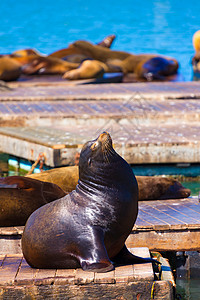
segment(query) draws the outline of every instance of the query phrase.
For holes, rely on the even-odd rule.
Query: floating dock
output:
[[[200,204],[197,197],[191,197],[183,199],[159,200],[143,201],[139,201],[139,211],[137,219],[132,231],[126,242],[127,247],[131,248],[138,247],[146,247],[151,251],[200,251]],[[23,230],[23,226],[17,227],[0,227],[0,254],[21,254],[21,246],[20,241]]]
[[[10,255],[0,255],[0,299],[55,299],[128,299],[174,299],[174,283],[172,277],[170,276],[171,272],[166,272],[167,268],[170,269],[168,264],[161,273],[162,280],[155,280],[155,275],[151,263],[122,266],[117,267],[112,271],[105,273],[86,272],[81,269],[53,269],[49,270],[39,269],[34,269],[29,266],[22,255],[16,254]],[[144,257],[149,257],[149,250],[145,248],[128,249],[134,254]],[[162,277],[166,276],[166,280]]]
[[[73,165],[76,156],[85,142],[94,138],[103,131],[108,131],[112,136],[116,150],[131,164],[160,163],[199,163],[200,159],[200,87],[199,82],[130,83],[106,84],[85,84],[88,82],[69,82],[53,79],[49,82],[44,78],[43,82],[36,80],[12,83],[0,92],[0,151],[26,159],[35,161],[41,151],[46,153],[48,166],[53,167],[67,165]]]

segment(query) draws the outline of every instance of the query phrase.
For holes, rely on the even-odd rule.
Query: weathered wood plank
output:
[[[0,255],[0,267],[1,267],[6,256],[4,255]]]
[[[22,260],[21,267],[20,265],[19,270],[15,279],[15,283],[19,285],[22,285],[27,284],[25,285],[33,284],[36,274],[38,270],[30,267],[24,258]]]
[[[153,230],[152,231],[138,230],[135,232],[133,231],[129,236],[126,241],[127,247],[148,247],[152,251],[200,251],[200,230],[191,229],[177,230],[166,230]]]
[[[3,263],[0,269],[1,273],[0,279],[0,283],[1,285],[8,284],[13,284],[21,263],[22,259],[22,255],[12,255],[12,256],[8,254],[4,260],[3,259]]]

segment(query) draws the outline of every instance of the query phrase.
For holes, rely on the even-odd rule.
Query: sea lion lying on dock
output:
[[[38,208],[47,203],[60,198],[76,189],[78,182],[79,175],[77,166],[70,167],[64,167],[53,169],[36,174],[27,175],[26,177],[18,176],[13,176],[4,178],[0,178],[0,226],[17,226],[24,225],[30,214],[34,212]],[[139,200],[151,200],[187,198],[190,194],[190,190],[183,187],[180,182],[171,178],[145,176],[136,176],[139,192]]]
[[[98,62],[98,61],[102,62],[106,65],[105,72],[111,73],[113,72],[120,71],[125,74],[130,73],[134,73],[138,80],[144,79],[149,81],[156,80],[166,80],[168,76],[177,74],[178,67],[178,63],[176,59],[162,56],[154,54],[146,54],[136,55],[132,54],[122,51],[116,51],[101,47],[90,43],[85,41],[77,41],[68,47],[70,49],[74,49],[78,52]],[[87,70],[82,63],[78,69],[74,70],[68,72],[64,74],[63,78],[72,79],[78,79],[79,75],[81,79],[88,78]],[[93,61],[88,61],[88,67],[89,68]]]
[[[192,59],[192,65],[194,74],[196,73],[200,75],[200,30],[198,30],[193,36],[193,45],[195,52],[195,53]]]
[[[46,56],[42,55],[34,49],[24,49],[13,52],[10,56],[19,63],[21,64],[23,74],[28,75],[38,74],[41,75],[63,74],[73,69],[77,69],[84,60],[89,58],[84,55],[78,50],[73,47],[62,49],[54,52]],[[103,48],[104,47],[109,48],[111,45],[115,37],[116,36],[112,35],[107,37],[98,44]],[[93,77],[97,77],[99,76],[97,68],[99,69],[100,67],[93,64],[94,68],[93,67],[93,72],[89,78]],[[108,70],[104,70],[105,73]]]
[[[177,73],[178,67],[178,63],[176,59],[154,54],[141,54],[136,55],[123,51],[111,50],[104,41],[98,45],[95,45],[86,41],[76,41],[67,48],[56,51],[46,56],[42,56],[37,53],[27,52],[23,50],[13,53],[12,57],[23,64],[22,70],[24,74],[59,74],[63,75],[63,79],[73,80],[95,78],[102,77],[104,73],[113,73],[120,72],[124,74],[132,73],[135,77],[135,81],[141,81],[148,80],[146,81],[159,80],[167,80]],[[107,40],[112,41],[112,38],[111,38]]]
[[[137,217],[138,211],[138,189],[137,182],[131,168],[125,160],[119,155],[115,151],[112,146],[112,140],[109,134],[104,132],[96,139],[86,143],[83,147],[80,155],[79,168],[79,180],[75,190],[62,198],[45,205],[34,212],[27,221],[22,236],[22,248],[23,254],[26,260],[31,267],[38,268],[56,269],[63,268],[81,268],[86,271],[97,272],[106,272],[114,269],[114,264],[131,264],[145,262],[152,262],[155,260],[149,259],[145,259],[132,255],[125,246],[125,242],[132,229]]]
[[[58,199],[62,197],[66,194],[60,187],[55,184],[47,182],[43,182],[38,180],[26,177],[14,176],[9,177],[0,178],[0,226],[17,226],[24,225],[31,213],[43,205],[52,201]]]
[[[16,61],[11,57],[7,55],[0,55],[0,80],[5,81],[14,81],[18,79],[22,73],[22,71],[21,64]]]
[[[186,198],[190,196],[191,191],[183,186],[178,180],[171,178],[164,177],[160,176],[136,176],[138,184],[139,194],[139,201],[144,200],[152,200],[171,199],[175,199]],[[72,166],[66,167],[57,168],[42,172],[42,173],[27,175],[28,177],[40,180],[57,184],[60,187],[67,193],[68,193],[75,189],[78,182],[79,175],[77,166]]]

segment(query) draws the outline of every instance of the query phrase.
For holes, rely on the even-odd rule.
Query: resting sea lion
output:
[[[0,80],[7,81],[11,81],[16,80],[20,77],[21,73],[22,75],[21,64],[17,62],[12,58],[7,55],[3,56],[0,56]]]
[[[44,182],[34,179],[26,177],[14,176],[10,176],[12,177],[0,178],[0,226],[17,226],[24,225],[31,213],[41,206],[54,200],[62,197],[66,194],[61,188],[56,185],[52,183]]]
[[[129,73],[134,73],[138,80],[144,79],[149,81],[156,80],[166,80],[166,78],[177,73],[178,67],[178,63],[176,59],[162,56],[154,54],[148,54],[134,55],[126,52],[120,51],[114,51],[107,48],[98,46],[85,41],[77,41],[71,45],[71,46],[82,54],[94,60],[93,67],[96,65],[97,66],[99,61],[104,63],[104,72],[123,72],[124,74]],[[96,73],[88,72],[86,67],[80,71],[76,69],[70,72],[72,74],[64,74],[63,78],[72,79],[80,79],[89,78],[90,74],[94,77]]]
[[[200,74],[200,30],[198,30],[193,36],[193,44],[195,52],[195,53],[192,59],[192,65],[194,74],[197,73],[195,74]]]
[[[86,58],[89,56],[83,54],[81,49],[79,49],[72,44],[71,43],[68,47],[68,48],[61,49],[54,52],[48,55],[50,57],[54,57],[64,59],[68,61],[70,61],[67,59],[71,56],[82,55],[82,57]],[[109,35],[100,42],[96,44],[102,47],[110,48],[113,42],[116,37],[115,35]]]
[[[186,198],[190,196],[191,191],[183,186],[178,180],[171,178],[159,176],[135,176],[138,183],[139,193],[139,200],[150,200],[173,199]],[[43,181],[45,181],[57,184],[60,187],[67,193],[69,193],[74,190],[78,182],[79,175],[77,166],[71,166],[69,167],[64,167],[53,169],[40,173],[28,175],[26,176],[33,178]]]
[[[111,138],[108,133],[103,132],[97,139],[87,143],[84,145],[80,155],[79,170],[79,180],[75,191],[60,199],[45,205],[34,212],[29,218],[25,226],[22,238],[22,246],[23,254],[30,266],[38,268],[77,268],[81,266],[83,270],[98,272],[105,272],[113,269],[113,264],[111,261],[119,263],[131,263],[145,261],[140,258],[136,257],[129,253],[125,245],[125,241],[131,231],[136,219],[138,211],[138,191],[137,182],[131,169],[127,162],[114,151]]]
[[[193,45],[196,52],[200,51],[200,30],[199,30],[195,32],[193,36]]]
[[[71,63],[60,59],[55,57],[47,57],[39,56],[35,58],[31,61],[31,62],[23,66],[22,70],[24,74],[30,75],[33,74],[43,74],[47,75],[52,74],[63,74],[67,71],[69,71],[78,67],[80,65],[76,63]]]

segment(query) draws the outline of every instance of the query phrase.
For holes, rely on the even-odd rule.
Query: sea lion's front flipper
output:
[[[160,264],[160,262],[154,259],[150,258],[145,258],[137,256],[128,251],[128,250],[125,245],[124,246],[120,252],[113,258],[112,259],[115,265],[123,265],[132,264],[149,263],[155,263]]]
[[[80,261],[81,266],[84,271],[99,272],[106,272],[110,271],[114,269],[114,267],[109,258],[104,244],[104,234],[102,229],[100,228],[96,228],[92,227],[90,231],[91,235],[90,245],[88,245],[89,247],[86,246],[87,250],[87,257],[85,258],[81,258]]]

